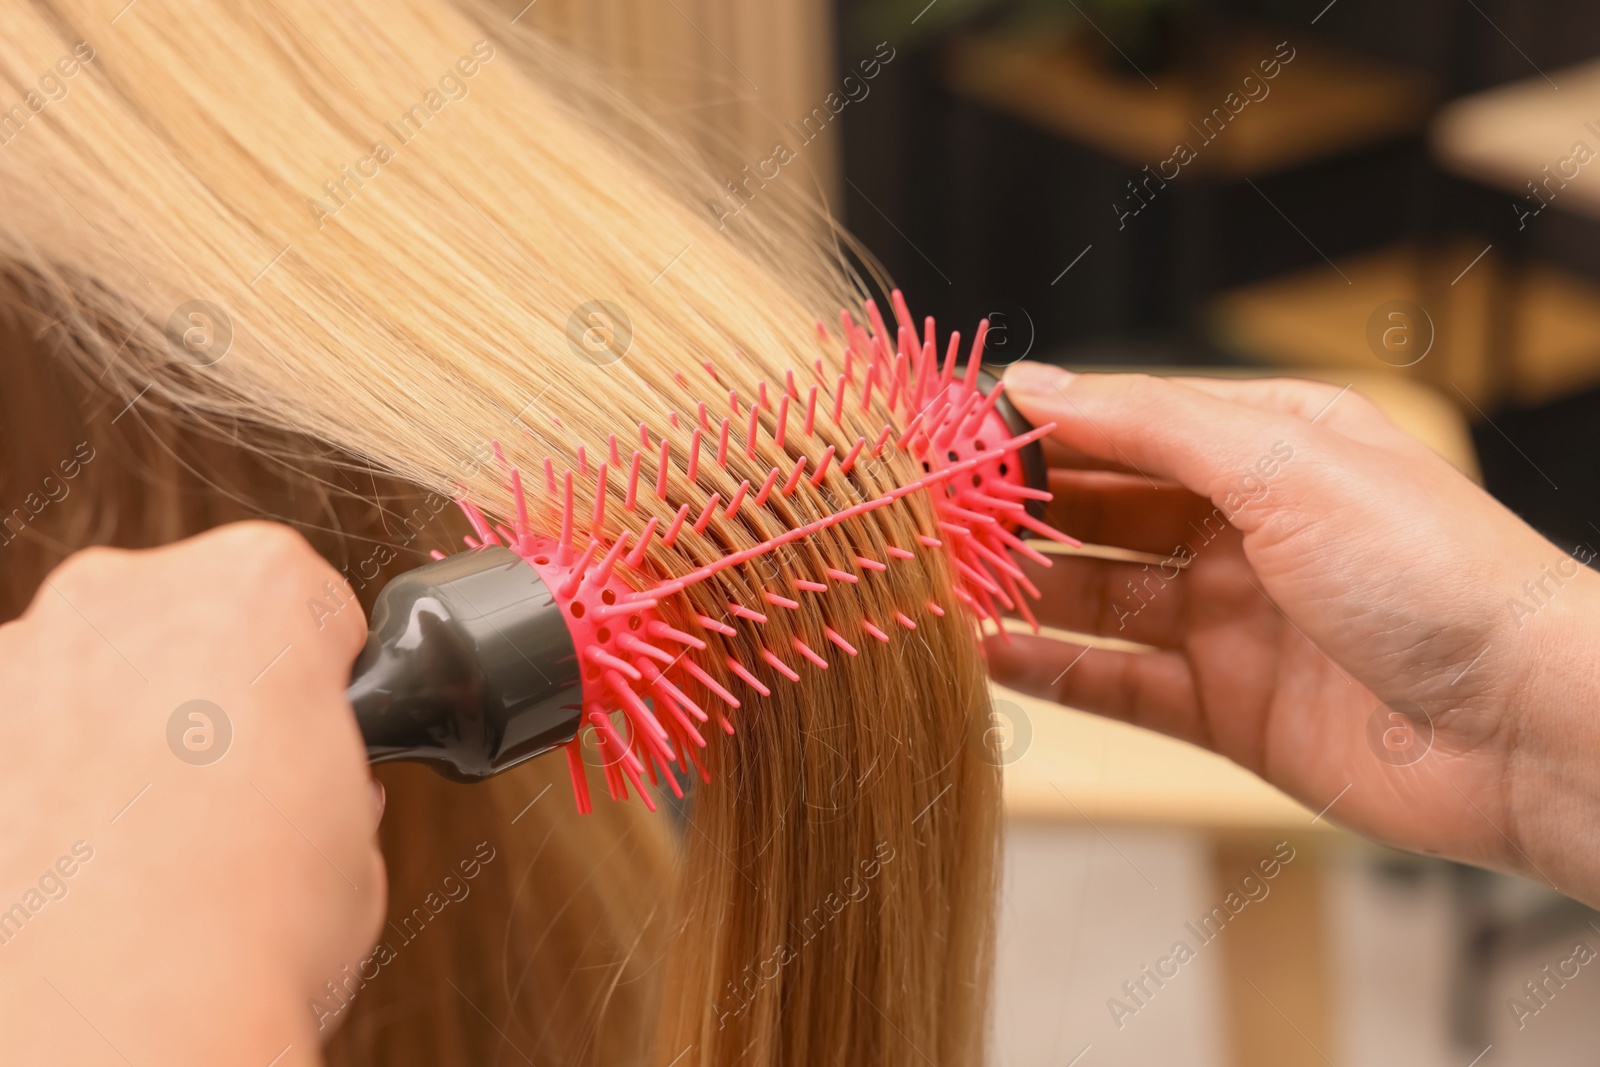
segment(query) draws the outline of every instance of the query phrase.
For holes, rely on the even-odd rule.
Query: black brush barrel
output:
[[[581,666],[554,596],[535,570],[508,548],[488,547],[452,556],[399,575],[382,590],[375,603],[370,636],[354,667],[348,692],[372,763],[405,760],[427,762],[446,777],[476,782],[572,739],[581,723],[582,687]]]

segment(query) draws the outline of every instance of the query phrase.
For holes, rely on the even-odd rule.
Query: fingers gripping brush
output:
[[[624,457],[613,434],[606,459],[591,467],[583,448],[559,478],[550,457],[543,460],[543,487],[560,528],[552,533],[532,527],[522,472],[504,463],[515,512],[510,525],[493,525],[472,502],[458,502],[475,531],[465,551],[411,571],[390,582],[376,601],[371,635],[354,668],[349,694],[373,762],[419,760],[458,780],[479,780],[558,747],[565,749],[580,812],[590,810],[580,732],[591,727],[610,796],[624,800],[633,789],[653,809],[644,778],[681,792],[671,767],[706,778],[704,728],[735,729],[727,715],[751,695],[771,696],[770,682],[800,682],[802,670],[829,668],[828,656],[857,655],[862,641],[889,642],[895,629],[916,630],[916,614],[946,614],[938,602],[903,606],[884,618],[829,619],[821,649],[792,636],[786,648],[759,638],[771,611],[797,611],[805,598],[918,559],[919,553],[945,552],[957,576],[954,594],[977,626],[1013,610],[1038,629],[1026,600],[1040,596],[1013,556],[1050,564],[1024,535],[1078,544],[1042,521],[1049,495],[1039,440],[1054,426],[1030,427],[980,365],[987,321],[980,323],[964,365],[959,364],[960,334],[951,334],[941,362],[930,317],[919,337],[904,299],[894,292],[895,339],[871,300],[865,326],[841,311],[842,369],[829,380],[820,357],[806,386],[790,370],[780,390],[761,382],[752,404],[728,390],[728,414],[715,422],[705,402],[698,403],[684,464],[676,464],[670,439],[639,425],[639,446]],[[917,493],[930,493],[938,527],[909,545],[888,545],[883,559],[858,554],[729,604],[719,619],[698,610],[684,592],[716,576]],[[777,517],[803,480],[855,502],[705,563],[664,578],[645,562],[653,543],[673,551],[682,533],[757,508]],[[714,465],[729,471],[730,449],[754,461],[762,434],[793,462],[772,466],[759,485],[744,478],[728,499],[701,489],[697,476]],[[647,492],[675,511],[669,521],[650,518],[639,535],[603,536],[609,479],[625,480],[624,508],[633,511]],[[832,444],[817,453],[819,420],[841,426],[846,403],[871,413],[875,391],[888,419],[873,440],[861,435],[840,457]],[[852,471],[897,449],[918,463],[922,476],[887,490],[864,493]],[[713,655],[710,635],[734,637],[754,626],[759,656]],[[593,494],[593,513],[581,516],[574,504],[576,481]],[[703,364],[711,389],[724,388],[717,369]],[[673,412],[668,419],[682,440],[683,425]]]

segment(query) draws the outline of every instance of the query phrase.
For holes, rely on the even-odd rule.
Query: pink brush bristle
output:
[[[727,416],[713,420],[704,401],[696,401],[694,421],[668,416],[682,462],[665,432],[653,444],[649,426],[638,424],[639,447],[624,455],[614,434],[607,437],[606,461],[592,466],[580,447],[573,469],[557,472],[550,458],[542,459],[546,517],[558,536],[533,528],[521,473],[504,463],[515,508],[511,528],[493,526],[476,506],[462,502],[475,545],[507,542],[538,571],[561,608],[583,667],[583,718],[598,750],[608,794],[619,800],[635,792],[654,809],[645,780],[682,795],[674,772],[708,779],[703,726],[735,730],[726,713],[742,708],[732,684],[764,698],[773,692],[764,677],[800,682],[802,670],[828,670],[829,658],[797,637],[780,647],[767,637],[768,611],[800,611],[802,593],[825,614],[823,649],[857,657],[863,639],[888,644],[892,633],[876,620],[827,618],[829,589],[915,561],[921,553],[943,552],[959,578],[953,594],[978,625],[989,619],[1003,630],[1002,611],[1014,611],[1038,630],[1027,600],[1040,594],[1013,559],[1018,555],[1048,567],[1050,559],[1025,542],[1029,534],[1068,544],[1078,543],[1028,512],[1051,495],[1026,484],[1019,450],[1051,431],[1049,424],[1016,436],[998,409],[1002,388],[984,394],[977,383],[988,322],[979,322],[964,371],[957,373],[961,335],[951,333],[941,361],[931,317],[918,329],[900,292],[891,295],[892,327],[868,300],[865,326],[841,311],[839,374],[817,359],[814,384],[802,386],[790,370],[776,389],[760,380],[748,405],[708,360],[702,365],[709,380],[726,394]],[[689,606],[684,591],[725,571],[921,491],[930,493],[938,529],[918,534],[912,548],[891,545],[788,580],[794,596],[756,585],[743,587],[714,618]],[[681,532],[702,533],[719,517],[731,520],[745,508],[770,510],[795,493],[835,488],[864,461],[891,448],[906,452],[922,469],[922,477],[864,500],[852,481],[849,506],[707,563],[683,555],[678,577],[661,578],[650,556],[683,551]],[[794,456],[772,466],[758,485],[741,478],[731,496],[700,482],[731,472],[730,454],[755,459],[763,433],[774,450]],[[819,417],[843,427],[846,400],[882,430],[857,437],[843,454],[816,439]],[[602,530],[613,491],[626,511],[664,508],[670,519],[651,516],[636,539],[627,531],[609,540]],[[591,810],[579,732],[565,747],[580,812]],[[754,658],[712,653],[709,636],[750,639]],[[910,608],[889,613],[888,627],[908,634],[920,625]],[[916,612],[942,618],[946,608],[929,599]],[[821,321],[816,334],[823,345],[833,343]],[[591,493],[592,508],[577,507]]]

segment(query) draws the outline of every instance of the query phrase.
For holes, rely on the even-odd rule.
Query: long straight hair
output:
[[[51,398],[7,421],[6,492],[28,493],[67,436],[97,443],[76,494],[16,525],[6,589],[13,606],[61,553],[89,543],[155,544],[242,514],[272,514],[306,529],[366,603],[383,578],[460,535],[446,503],[461,496],[500,517],[512,510],[504,467],[579,466],[643,424],[684,454],[688,439],[672,417],[823,364],[830,381],[840,348],[816,322],[862,298],[822,220],[780,191],[730,222],[712,208],[717,186],[692,150],[568,56],[490,10],[433,1],[141,3],[110,14],[84,1],[44,0],[0,13],[0,178],[21,210],[0,216],[0,252],[11,310],[7,365]],[[693,789],[683,825],[608,801],[581,819],[548,760],[474,788],[449,785],[415,769],[384,771],[391,799],[382,834],[391,872],[391,924],[370,959],[330,981],[309,1010],[329,1026],[338,1063],[889,1064],[980,1062],[987,1014],[998,825],[998,772],[968,728],[987,714],[983,665],[942,556],[922,551],[914,565],[870,572],[770,621],[766,640],[824,647],[823,627],[941,601],[952,609],[741,707],[734,732],[710,740],[711,780]],[[898,452],[759,508],[720,512],[669,551],[654,542],[642,567],[668,578],[918,476],[910,459]],[[714,613],[777,577],[802,577],[937,532],[931,504],[912,495],[688,589],[695,610]],[[768,469],[875,432],[889,416],[879,400],[781,445],[770,434],[628,510],[610,482],[605,537],[670,520],[677,495],[733,492]],[[759,655],[749,636],[716,637],[707,663]],[[530,519],[551,530],[559,502],[534,493]]]

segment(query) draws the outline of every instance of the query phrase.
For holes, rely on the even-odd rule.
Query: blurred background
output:
[[[696,135],[728,181],[719,219],[770,198],[820,197],[909,295],[914,311],[966,332],[989,316],[991,360],[1043,359],[1075,366],[1311,376],[1359,390],[1570,553],[1600,545],[1600,60],[1600,7],[1577,0],[1256,0],[762,0],[505,0],[509,9],[585,50]],[[1184,745],[1002,692],[999,704],[1010,815],[994,1049],[997,1064],[1027,1067],[1175,1064],[1463,1067],[1594,1062],[1600,1030],[1600,917],[1540,885],[1377,849],[1335,829],[1338,797],[1310,812],[1227,764]],[[1373,756],[1400,766],[1428,757],[1428,737],[1381,732]]]

